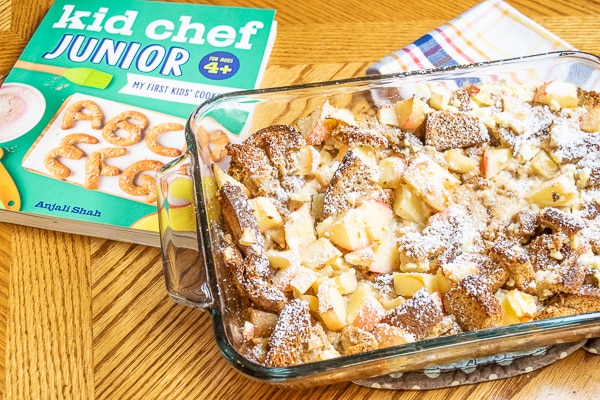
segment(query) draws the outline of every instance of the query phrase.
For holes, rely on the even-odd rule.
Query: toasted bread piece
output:
[[[426,337],[438,326],[444,317],[442,301],[439,293],[434,293],[430,294],[426,289],[421,289],[415,293],[413,297],[387,313],[382,322],[394,326],[402,328],[419,339]]]
[[[267,153],[261,148],[245,144],[229,144],[227,147],[228,154],[231,158],[231,164],[227,173],[246,186],[253,196],[261,196],[270,197],[279,201],[286,197],[284,192],[278,179],[279,175],[277,169],[271,163]]]
[[[575,216],[553,207],[546,207],[540,211],[540,220],[543,225],[551,228],[555,231],[563,233],[568,236],[571,236],[585,227],[585,223]]]
[[[508,271],[509,277],[513,279],[517,288],[527,293],[532,293],[535,288],[535,272],[528,254],[525,249],[518,244],[508,240],[500,240],[492,246],[490,253],[491,258],[500,266]]]
[[[264,239],[261,233],[256,219],[252,211],[248,198],[240,186],[228,183],[226,183],[219,189],[219,199],[224,220],[227,227],[232,235],[234,244],[240,246],[241,250],[246,253],[249,246],[254,246],[261,249],[264,245]],[[254,243],[250,243],[248,236],[254,237]],[[245,235],[246,239],[242,239]]]
[[[290,126],[286,125],[276,125],[261,129],[247,139],[246,145],[255,146],[263,149],[267,154],[271,162],[278,170],[281,176],[290,175],[296,175],[298,167],[297,164],[300,149],[306,145],[305,139],[297,130]]]
[[[578,88],[577,92],[578,102],[580,106],[587,108],[591,108],[597,105],[600,105],[600,93],[593,91],[588,91],[581,88]]]
[[[547,234],[543,234],[535,238],[528,247],[528,253],[532,262],[533,269],[536,271],[536,294],[539,298],[544,299],[561,292],[572,293],[577,293],[584,282],[586,274],[586,270],[577,260],[577,254],[571,247],[567,236],[563,234],[558,233],[553,235]]]
[[[268,341],[268,350],[265,361],[266,366],[279,367],[297,365],[303,363],[303,355],[307,346],[311,333],[312,324],[309,306],[307,302],[299,299],[294,299],[289,302],[281,311],[273,332]]]
[[[303,169],[300,150],[307,145],[303,136],[291,126],[283,125],[274,125],[258,131],[240,144],[227,144],[227,150],[231,160],[228,173],[247,187],[253,196],[262,196],[271,197],[280,204],[285,204],[288,199],[288,192],[299,189],[303,182],[301,174]]]
[[[514,239],[523,244],[529,243],[534,236],[541,230],[539,214],[540,213],[529,210],[521,210],[514,215],[507,230],[507,235],[509,235],[511,239]]]
[[[341,333],[340,344],[342,349],[341,353],[345,355],[354,354],[376,349],[378,348],[378,343],[376,337],[371,333],[355,326],[348,325],[342,329]]]
[[[565,316],[574,315],[578,313],[576,309],[559,305],[551,305],[543,308],[537,312],[534,316],[533,320],[541,320],[545,319],[561,317]]]
[[[590,284],[585,284],[580,287],[578,291],[574,293],[561,293],[550,299],[549,303],[551,306],[574,309],[578,313],[582,313],[600,311],[600,288]]]
[[[388,146],[388,140],[381,134],[374,130],[367,130],[353,125],[339,124],[332,132],[332,137],[338,141],[349,146],[368,146],[374,149],[382,149]]]
[[[262,271],[270,269],[267,257],[253,252],[244,257],[237,246],[223,246],[221,253],[225,264],[232,272],[235,278],[235,284],[242,294],[246,296],[255,304],[257,308],[270,312],[277,313],[281,311],[287,301],[285,294],[278,288],[272,285],[271,281],[260,275]]]
[[[433,146],[439,151],[443,151],[454,148],[459,148],[468,147],[488,141],[489,137],[488,131],[485,125],[477,118],[465,112],[435,111],[427,115],[425,129],[425,144]]]
[[[365,163],[350,149],[346,153],[325,191],[323,209],[323,214],[325,218],[336,215],[344,211],[357,205],[359,200],[371,197],[372,193],[379,188],[377,175],[371,166]]]
[[[502,308],[498,299],[490,289],[483,278],[477,275],[468,275],[449,291],[444,295],[444,308],[454,315],[462,329],[466,331],[496,327],[502,325]]]

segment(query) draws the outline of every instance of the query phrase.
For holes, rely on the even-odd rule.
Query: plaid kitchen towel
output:
[[[478,62],[516,57],[562,50],[576,50],[571,45],[535,22],[501,0],[485,0],[456,18],[437,28],[405,47],[385,57],[367,69],[367,75],[384,74],[474,63]]]

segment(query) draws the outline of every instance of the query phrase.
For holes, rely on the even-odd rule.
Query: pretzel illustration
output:
[[[121,147],[110,147],[108,148],[103,148],[93,152],[87,157],[85,165],[85,178],[84,187],[87,189],[97,189],[99,185],[99,180],[100,176],[114,176],[118,175],[120,171],[117,167],[109,165],[104,161],[107,159],[122,156],[126,154],[127,150]]]
[[[73,134],[69,134],[63,137],[60,142],[60,146],[66,146],[75,145],[76,143],[97,144],[99,140],[95,137],[87,134],[81,133],[75,133]]]
[[[44,158],[44,165],[53,175],[60,179],[66,179],[71,173],[70,169],[59,161],[58,158],[65,158],[75,160],[79,160],[84,156],[84,152],[80,149],[72,145],[61,146],[51,149]]]
[[[114,117],[106,123],[102,130],[102,137],[110,143],[116,146],[129,146],[139,142],[141,139],[143,130],[148,126],[148,118],[143,114],[137,111],[130,110],[121,113]],[[117,131],[124,130],[128,134],[125,136],[121,136],[117,135]]]
[[[165,164],[157,160],[142,160],[133,163],[123,171],[119,179],[119,187],[126,193],[136,196],[145,196],[145,201],[151,203],[156,201],[155,177],[142,173],[148,171],[157,171]],[[140,184],[136,184],[136,176]]]
[[[159,143],[158,138],[161,134],[168,132],[172,132],[182,130],[184,129],[184,126],[178,123],[167,122],[155,126],[148,130],[145,135],[145,141],[148,148],[153,152],[160,155],[171,157],[176,157],[181,154],[181,150],[176,148],[168,147],[164,146]]]
[[[227,154],[227,150],[226,147],[229,142],[227,135],[223,130],[219,129],[210,132],[199,126],[197,133],[199,138],[201,148],[206,152],[210,154],[212,161],[217,162],[224,158]]]
[[[74,103],[67,108],[63,116],[61,127],[63,129],[69,129],[74,127],[76,121],[83,120],[91,121],[91,127],[94,129],[99,129],[102,127],[103,117],[103,113],[98,104],[91,100],[82,100]]]

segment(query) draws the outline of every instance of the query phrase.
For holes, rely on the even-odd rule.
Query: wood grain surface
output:
[[[512,378],[473,385],[429,391],[389,391],[364,388],[350,383],[325,386],[307,390],[288,390],[253,381],[237,373],[221,356],[214,341],[210,315],[176,304],[167,298],[163,280],[160,250],[153,248],[14,225],[0,222],[0,391],[5,399],[286,399],[549,399],[591,399],[600,397],[600,358],[580,350],[546,368]],[[358,2],[343,0],[316,1],[298,0],[215,0],[202,2],[208,4],[276,8],[279,32],[263,83],[264,87],[360,76],[370,64],[453,18],[476,4],[478,0],[365,0]],[[593,0],[507,0],[511,5],[583,51],[600,54],[600,2]],[[8,72],[52,2],[48,0],[0,0],[0,78]]]

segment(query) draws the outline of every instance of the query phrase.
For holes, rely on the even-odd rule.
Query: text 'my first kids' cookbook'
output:
[[[204,101],[221,93],[258,88],[276,35],[275,10],[240,8],[139,0],[102,0],[90,1],[56,0],[46,15],[0,89],[0,220],[20,224],[158,246],[159,242],[155,179],[156,171],[185,151],[184,129],[187,118]]]

